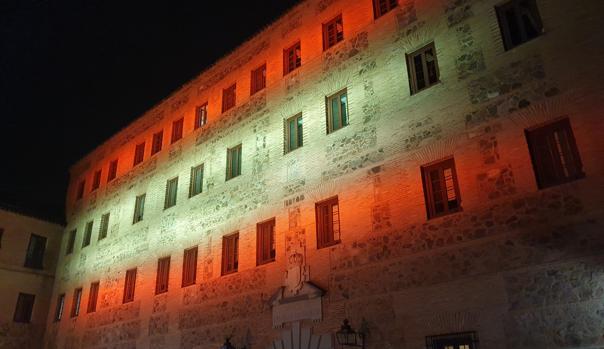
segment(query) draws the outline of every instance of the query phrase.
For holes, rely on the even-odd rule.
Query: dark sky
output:
[[[80,0],[0,0],[0,203],[16,206],[25,211],[62,221],[69,166],[217,60],[270,23],[299,1],[292,0],[212,1],[208,0],[184,1]]]

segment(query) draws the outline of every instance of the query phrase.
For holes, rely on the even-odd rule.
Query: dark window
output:
[[[47,238],[34,234],[31,235],[26,255],[26,257],[24,266],[28,268],[43,269],[43,263],[46,244]]]
[[[196,280],[197,262],[198,247],[194,247],[184,251],[183,265],[182,280],[182,287],[184,287],[195,284]]]
[[[341,128],[348,125],[348,113],[347,90],[345,89],[333,95],[326,98],[327,120],[327,132],[328,134]]]
[[[297,43],[288,48],[284,50],[283,55],[283,74],[286,75],[301,66],[301,46],[299,41]]]
[[[55,321],[60,321],[62,317],[64,308],[65,298],[65,294],[60,294],[58,297],[55,312]]]
[[[285,153],[289,152],[303,146],[303,129],[302,114],[299,114],[290,118],[285,121]]]
[[[69,234],[66,251],[66,255],[70,254],[73,252],[74,248],[77,230],[75,229],[73,229],[73,230],[69,232]]]
[[[123,299],[123,303],[127,303],[133,301],[134,299],[136,279],[137,269],[131,269],[126,272],[124,288]]]
[[[133,162],[133,166],[135,166],[140,163],[143,162],[144,158],[145,144],[145,142],[143,142],[137,145],[136,144],[134,158]]]
[[[86,225],[84,235],[82,244],[82,248],[86,247],[86,246],[90,245],[91,237],[93,226],[93,221],[89,221]]]
[[[197,107],[195,113],[195,118],[194,129],[196,129],[200,128],[205,125],[206,125],[207,121],[207,112],[208,104],[207,102]]]
[[[145,199],[146,195],[142,193],[142,195],[136,197],[135,204],[133,222],[133,224],[143,220]]]
[[[428,219],[450,214],[461,210],[461,201],[454,160],[453,157],[445,160],[440,161],[427,165],[421,167],[422,179],[426,206]]]
[[[85,180],[81,180],[83,181],[79,182],[77,190],[77,194],[76,199],[78,200],[82,199],[84,194],[85,188]]]
[[[344,33],[343,26],[342,17],[343,16],[339,15],[323,25],[323,49],[326,50],[330,48],[338,43],[344,39]]]
[[[96,311],[97,302],[98,298],[99,286],[100,283],[98,281],[96,282],[91,283],[90,288],[89,299],[88,297],[87,313],[91,313]]]
[[[158,259],[155,294],[159,294],[164,293],[168,291],[169,282],[170,256]]]
[[[466,332],[464,333],[447,334],[443,335],[431,336],[426,337],[426,349],[478,349],[478,338],[476,332]]]
[[[94,174],[93,179],[91,191],[93,191],[97,190],[100,186],[101,179],[101,175],[102,171],[101,170],[97,170]]]
[[[239,176],[241,173],[241,165],[242,145],[240,144],[236,146],[227,150],[227,163],[226,176],[226,180]]]
[[[204,165],[202,164],[191,168],[190,182],[189,193],[189,197],[192,197],[202,192],[203,188],[203,181]]]
[[[166,188],[165,198],[164,209],[166,209],[172,207],[176,205],[177,198],[178,178],[179,177],[177,177],[167,181]]]
[[[79,315],[80,309],[80,305],[82,293],[82,288],[78,288],[74,290],[73,300],[71,310],[71,317],[75,317]]]
[[[118,161],[117,159],[110,161],[108,176],[108,182],[116,178],[117,174],[118,165]]]
[[[224,89],[223,88],[222,101],[222,111],[223,113],[232,108],[236,105],[236,84],[234,84]]]
[[[334,245],[340,242],[340,229],[339,208],[338,197],[336,196],[315,204],[317,241],[317,248],[322,248]]]
[[[505,49],[508,50],[537,37],[543,32],[543,28],[538,8],[535,0],[513,0],[507,2],[502,5],[495,7],[502,36]]]
[[[435,48],[434,43],[430,43],[424,47],[412,53],[407,55],[407,64],[411,94],[417,93],[425,89],[438,83],[439,81],[439,72]]]
[[[178,141],[183,137],[183,135],[184,117],[173,122],[172,125],[171,144],[173,144]]]
[[[100,224],[98,241],[103,239],[107,236],[109,223],[110,213],[107,213],[102,215]]]
[[[396,0],[373,0],[374,16],[375,20],[393,9],[398,5],[398,1]]]
[[[251,89],[250,94],[252,95],[266,87],[266,64],[263,64],[263,65],[254,70],[252,70],[251,75]]]
[[[2,241],[4,230],[3,228],[0,228],[0,249],[2,246]]]
[[[257,265],[259,265],[274,261],[276,252],[275,245],[275,219],[274,218],[257,224]]]
[[[27,323],[31,322],[31,318],[35,299],[35,295],[23,293],[19,293],[16,305],[14,316],[14,322],[23,323]]]
[[[222,250],[222,275],[226,275],[232,273],[237,272],[238,268],[238,251],[239,233],[236,233],[223,237]]]
[[[153,134],[152,144],[151,155],[153,155],[161,151],[163,144],[163,130],[161,130]]]
[[[585,175],[582,168],[582,164],[570,123],[568,118],[563,119],[543,126],[529,129],[525,131],[528,145],[538,186],[541,189],[572,181],[581,178]]]

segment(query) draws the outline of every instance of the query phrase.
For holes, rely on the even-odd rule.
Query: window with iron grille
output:
[[[77,231],[78,230],[74,229],[69,232],[68,242],[67,240],[66,255],[67,255],[72,253],[74,249],[76,236]]]
[[[133,162],[133,166],[135,166],[140,163],[143,162],[144,158],[145,145],[145,141],[141,143],[136,145],[135,150],[135,152]]]
[[[55,315],[54,320],[56,321],[60,321],[62,318],[64,308],[65,298],[65,294],[60,294],[58,297],[55,311]]]
[[[202,192],[203,188],[203,181],[204,165],[202,164],[191,168],[190,182],[189,193],[189,197],[192,197]]]
[[[435,47],[433,42],[412,53],[407,55],[407,64],[411,94],[417,93],[429,87],[439,83],[439,72]]]
[[[164,293],[168,291],[169,283],[169,276],[170,264],[171,256],[158,259],[157,273],[156,280],[155,295],[159,294]]]
[[[223,113],[234,107],[236,104],[236,84],[232,84],[232,85],[224,89],[223,88],[222,99],[222,111]]]
[[[326,50],[330,48],[340,42],[343,41],[344,37],[343,23],[341,14],[336,17],[328,22],[323,24],[323,50]]]
[[[275,244],[275,217],[266,221],[257,224],[257,265],[265,264],[271,262],[275,260],[276,251]]]
[[[263,65],[251,71],[251,89],[250,94],[252,95],[265,88],[266,86],[266,64],[263,64]]]
[[[71,310],[71,314],[70,314],[72,318],[78,316],[80,311],[80,305],[82,293],[82,288],[78,288],[74,290],[73,300]]]
[[[79,182],[77,190],[76,200],[78,200],[82,199],[84,194],[85,188],[85,180],[83,180]]]
[[[13,317],[14,322],[21,323],[30,323],[34,305],[35,299],[35,295],[23,293],[19,293],[15,309],[14,318]]]
[[[127,270],[125,278],[124,290],[123,297],[123,303],[125,303],[132,302],[134,299],[136,279],[137,270],[136,268],[134,269]]]
[[[208,102],[196,107],[195,114],[195,116],[194,129],[202,128],[201,127],[207,124],[207,114]]]
[[[396,0],[373,0],[374,18],[376,19],[380,17],[393,9],[398,6],[398,1]]]
[[[29,244],[27,249],[25,262],[24,266],[28,268],[39,269],[43,269],[43,263],[47,238],[45,237],[34,234],[31,234]]]
[[[241,165],[242,145],[240,144],[236,146],[227,150],[227,159],[226,180],[231,179],[240,175],[241,173]]]
[[[238,253],[239,233],[236,233],[223,237],[222,248],[222,275],[226,275],[228,274],[237,272],[238,268]]]
[[[568,117],[560,120],[541,126],[525,130],[526,139],[528,144],[534,171],[538,187],[541,189],[569,182],[584,177],[585,175],[582,168],[582,164],[570,123]]]
[[[171,144],[173,144],[181,139],[183,136],[184,118],[180,118],[180,119],[174,121],[172,124]]]
[[[177,198],[178,178],[179,177],[177,177],[167,181],[166,188],[165,198],[164,209],[166,209],[172,207],[176,205]]]
[[[116,178],[117,174],[118,164],[118,159],[116,159],[111,161],[109,166],[108,177],[107,181],[109,182]]]
[[[100,187],[101,177],[102,172],[101,170],[97,170],[94,174],[93,179],[91,191],[95,191],[96,190]]]
[[[133,220],[133,224],[134,224],[143,220],[144,212],[144,207],[146,194],[142,194],[142,195],[136,197],[135,202],[134,215]]]
[[[87,313],[92,313],[96,311],[98,296],[100,282],[96,281],[98,282],[95,282],[91,283],[87,307]]]
[[[99,234],[98,240],[102,240],[103,239],[107,236],[109,223],[110,214],[109,212],[107,213],[102,215],[100,223]]]
[[[509,50],[533,39],[537,37],[543,32],[543,28],[538,8],[535,0],[512,0],[495,7],[505,50]]]
[[[303,146],[303,127],[302,114],[300,113],[286,120],[285,121],[285,143],[284,152],[287,153]]]
[[[161,151],[163,144],[163,130],[161,130],[153,134],[152,142],[151,155],[153,155]]]
[[[428,219],[434,218],[456,212],[461,210],[461,201],[454,160],[453,158],[450,158],[423,166],[421,168],[423,186],[426,206]]]
[[[315,204],[316,222],[317,244],[318,249],[331,246],[340,243],[340,229],[339,208],[338,197],[336,196]]]
[[[85,227],[84,235],[82,243],[82,248],[86,247],[86,246],[90,245],[91,240],[91,236],[93,227],[93,221],[88,221]]]
[[[426,336],[426,349],[479,349],[479,343],[478,338],[476,332],[465,332],[463,333],[458,333],[430,336]]]
[[[183,265],[182,280],[182,287],[184,287],[195,284],[196,280],[197,262],[198,246],[191,248],[184,251]]]
[[[301,66],[301,45],[299,41],[283,51],[283,74],[286,75],[293,71]]]
[[[326,98],[327,122],[327,134],[340,129],[348,125],[349,120],[348,115],[347,88],[337,93]]]

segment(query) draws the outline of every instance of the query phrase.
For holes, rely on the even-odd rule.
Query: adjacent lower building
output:
[[[525,348],[594,348],[604,346],[604,150],[603,85],[604,33],[601,28],[602,1],[495,0],[305,0],[72,166],[66,205],[67,214],[45,339],[46,348],[220,348],[227,339],[238,348],[339,348],[344,343],[344,319],[358,333],[348,340],[363,342],[366,348],[484,349]]]

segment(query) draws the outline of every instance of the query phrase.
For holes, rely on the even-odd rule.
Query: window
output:
[[[344,39],[344,35],[342,18],[341,14],[336,17],[328,22],[323,24],[323,50],[327,50],[338,43]]]
[[[4,230],[3,228],[0,228],[0,249],[2,246],[2,241]]]
[[[426,337],[426,349],[478,349],[478,338],[476,332],[466,332],[464,333],[459,333],[431,336]]]
[[[284,50],[283,55],[283,74],[286,75],[293,71],[301,66],[301,46],[299,40],[297,43],[290,47]]]
[[[30,240],[26,254],[26,257],[24,266],[28,268],[43,269],[43,263],[46,244],[47,238],[35,234],[31,234]]]
[[[192,197],[202,192],[203,188],[203,179],[204,165],[202,164],[191,168],[190,182],[189,193],[189,197]]]
[[[102,171],[101,170],[97,170],[94,174],[93,179],[91,191],[93,191],[97,190],[100,186],[101,179],[101,175]]]
[[[223,237],[222,250],[222,275],[226,275],[232,273],[237,272],[238,268],[238,251],[239,233],[236,233]]]
[[[537,5],[535,0],[512,0],[495,7],[501,32],[505,50],[509,50],[515,47],[531,40],[537,37],[543,32],[543,28]]]
[[[74,290],[73,301],[71,311],[71,318],[75,317],[79,315],[80,308],[80,304],[82,293],[82,288],[78,288]]]
[[[177,197],[178,177],[177,177],[167,181],[166,188],[165,198],[164,209],[166,209],[172,207],[177,204],[176,203]]]
[[[327,110],[327,132],[328,134],[341,128],[348,125],[348,111],[347,94],[347,90],[345,89],[333,95],[326,98]]]
[[[100,224],[98,241],[103,239],[107,236],[109,223],[110,213],[107,213],[102,215]]]
[[[153,134],[152,142],[151,155],[153,155],[161,151],[163,144],[163,130],[161,130]]]
[[[375,20],[393,9],[398,6],[398,1],[396,0],[373,0],[374,16]]]
[[[143,194],[141,195],[136,197],[135,204],[134,214],[133,223],[134,224],[143,220],[144,210],[145,196],[147,195]]]
[[[259,265],[274,261],[276,252],[275,245],[275,219],[274,218],[257,224],[257,265]]]
[[[64,308],[65,296],[65,294],[61,294],[58,296],[57,303],[55,313],[55,321],[60,321],[62,317]]]
[[[134,298],[135,290],[137,268],[133,269],[127,270],[125,278],[124,290],[123,297],[123,303],[133,302]]]
[[[433,42],[407,56],[407,64],[411,94],[417,93],[425,89],[438,83],[439,81],[439,72],[434,43]]]
[[[171,143],[172,144],[173,144],[178,141],[183,137],[183,133],[184,117],[173,122],[172,126]]]
[[[89,299],[88,297],[87,313],[91,313],[96,311],[97,302],[98,298],[99,286],[100,283],[98,281],[96,282],[91,283],[90,288]]]
[[[422,179],[426,206],[428,219],[434,218],[456,212],[461,210],[461,201],[455,166],[453,157],[445,160],[440,161],[427,165],[421,167]]]
[[[207,109],[208,105],[207,102],[197,107],[195,113],[195,118],[194,129],[196,129],[200,128],[206,124],[207,122]]]
[[[118,159],[115,159],[110,162],[108,175],[108,179],[107,181],[109,182],[116,178],[117,174],[118,164]]]
[[[242,145],[240,144],[236,146],[227,150],[227,159],[226,180],[231,179],[240,175],[241,173],[241,163]]]
[[[252,70],[251,75],[251,89],[250,94],[252,95],[266,87],[266,64],[263,64],[263,65],[254,70]]]
[[[168,291],[169,280],[170,256],[158,259],[155,294],[159,294],[164,293]]]
[[[223,88],[222,101],[222,111],[223,113],[232,108],[236,105],[236,84],[234,84],[224,89]]]
[[[191,248],[184,251],[183,265],[182,280],[182,287],[184,287],[195,284],[196,280],[197,260],[198,246]]]
[[[93,226],[93,221],[89,221],[86,225],[84,235],[82,244],[82,248],[86,247],[86,246],[90,245],[91,237]]]
[[[322,248],[331,246],[340,243],[340,228],[339,209],[338,196],[333,197],[315,204],[317,241],[317,248]]]
[[[143,162],[144,158],[145,144],[145,142],[143,142],[137,145],[136,144],[134,158],[133,162],[133,166],[135,166],[140,163]]]
[[[526,130],[525,133],[532,161],[538,187],[541,189],[565,183],[584,177],[585,175],[582,169],[582,164],[570,123],[569,118],[565,118],[558,121],[550,123],[546,125]]]
[[[85,180],[83,180],[78,184],[76,200],[79,200],[83,198],[85,187]]]
[[[14,318],[14,322],[23,323],[27,323],[31,322],[31,318],[35,299],[35,295],[23,293],[19,293],[15,309]]]
[[[299,114],[286,120],[285,121],[285,153],[289,152],[303,146],[303,131],[302,114]]]
[[[69,234],[66,251],[66,255],[70,254],[73,252],[74,248],[77,230],[75,229],[73,229],[73,230],[69,232]]]

